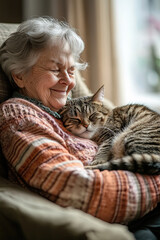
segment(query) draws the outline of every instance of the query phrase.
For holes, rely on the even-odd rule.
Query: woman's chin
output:
[[[63,107],[64,107],[64,106],[66,103],[66,98],[62,99],[61,101],[57,101],[57,99],[55,99],[55,100],[51,102],[49,106],[51,110],[56,111],[57,111]]]

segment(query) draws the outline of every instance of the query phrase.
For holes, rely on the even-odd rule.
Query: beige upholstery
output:
[[[18,26],[18,24],[10,24],[6,23],[8,24],[4,23],[0,23],[0,46],[12,32],[15,32]]]

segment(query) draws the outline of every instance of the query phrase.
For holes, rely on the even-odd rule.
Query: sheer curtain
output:
[[[112,0],[51,0],[45,1],[45,8],[43,3],[41,5],[42,0],[38,0],[37,6],[33,6],[34,2],[30,0],[26,0],[26,5],[30,3],[30,9],[32,9],[32,15],[49,15],[59,19],[60,20],[66,20],[73,27],[77,29],[77,31],[85,42],[85,50],[81,57],[83,60],[88,62],[89,66],[86,71],[81,73],[85,79],[88,86],[94,93],[101,85],[105,84],[105,96],[115,104],[117,104],[117,72],[115,52],[114,35],[113,8],[112,4]]]

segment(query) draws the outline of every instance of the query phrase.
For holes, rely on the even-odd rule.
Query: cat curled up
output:
[[[98,151],[91,165],[86,167],[89,169],[110,170],[126,170],[146,174],[160,174],[160,115],[147,107],[143,105],[135,104],[129,104],[124,106],[116,107],[112,109],[108,109],[103,103],[104,95],[104,85],[92,96],[84,97],[68,100],[66,104],[59,112],[63,123],[66,128],[75,135],[95,141],[98,145]]]

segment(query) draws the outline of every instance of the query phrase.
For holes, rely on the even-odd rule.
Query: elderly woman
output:
[[[70,206],[81,210],[105,221],[127,224],[132,221],[143,216],[155,207],[159,200],[156,196],[154,188],[159,190],[160,186],[158,176],[145,176],[125,171],[112,171],[86,170],[83,166],[90,163],[95,155],[97,150],[97,145],[90,140],[83,139],[76,137],[71,134],[64,128],[57,110],[64,106],[71,90],[75,85],[75,71],[78,69],[85,69],[86,64],[79,61],[80,55],[84,48],[84,44],[81,38],[77,35],[75,31],[66,24],[49,18],[35,18],[24,22],[19,26],[18,30],[9,37],[0,48],[0,61],[3,71],[5,72],[15,89],[14,96],[2,104],[0,110],[0,130],[1,132],[0,141],[3,153],[8,164],[9,176],[12,181],[17,182],[21,185],[38,193],[59,205],[65,207]]]

